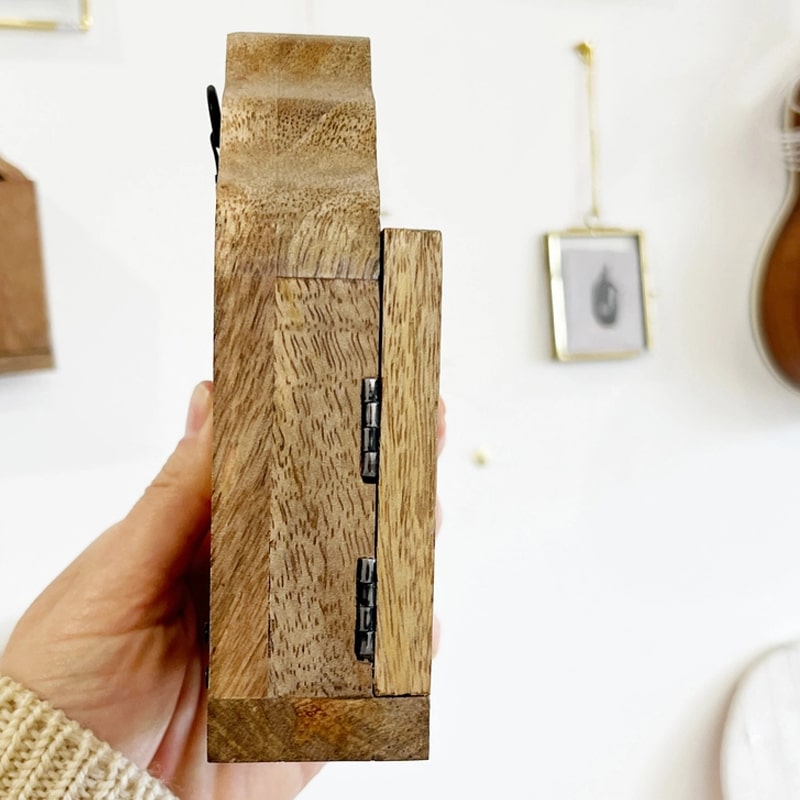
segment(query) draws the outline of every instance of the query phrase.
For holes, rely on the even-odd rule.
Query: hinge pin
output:
[[[362,380],[362,415],[361,438],[361,473],[363,481],[369,483],[376,483],[378,479],[379,465],[380,417],[380,382],[378,378],[367,378]]]
[[[358,559],[356,573],[356,612],[355,655],[360,660],[373,661],[375,652],[377,579],[376,558],[366,557]]]
[[[362,401],[364,404],[371,403],[376,403],[380,401],[380,393],[379,378],[365,378],[362,382]]]

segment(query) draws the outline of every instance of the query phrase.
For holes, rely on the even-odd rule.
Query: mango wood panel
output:
[[[354,658],[355,566],[358,557],[374,555],[375,487],[362,483],[359,470],[361,379],[377,373],[379,308],[378,281],[361,281],[237,278],[234,286],[224,273],[217,280],[215,440],[213,516],[210,693],[212,697],[315,696],[366,696],[372,693],[372,666]]]
[[[247,34],[232,34],[228,39],[226,86],[223,98],[218,202],[227,208],[226,220],[248,220],[242,234],[256,233],[251,252],[257,252],[261,268],[279,276],[377,279],[379,270],[379,201],[375,141],[375,112],[370,80],[368,39]]]
[[[0,159],[0,373],[53,367],[46,302],[35,187],[21,172]]]
[[[428,758],[429,697],[402,697],[397,698],[344,699],[298,698],[254,700],[214,700],[209,702],[208,717],[208,756],[210,761],[235,762],[268,760],[275,761],[395,760],[415,760]]]
[[[378,375],[379,292],[377,281],[278,279],[276,295],[277,321],[274,348],[275,390],[271,409],[274,459],[269,468],[270,494],[269,695],[311,697],[372,696],[372,665],[357,660],[354,651],[356,561],[360,556],[374,556],[376,486],[362,483],[360,471],[361,382],[364,377]]]
[[[227,79],[222,108],[220,166],[217,200],[215,289],[215,443],[213,489],[210,690],[211,697],[265,697],[269,692],[270,515],[282,511],[269,472],[277,463],[279,436],[274,430],[276,300],[275,279],[280,275],[376,278],[379,266],[378,186],[375,158],[375,119],[369,72],[369,41],[236,33],[228,38]],[[333,666],[327,685],[357,691],[364,679],[342,678],[342,669]],[[278,640],[289,628],[276,609],[273,619]],[[284,601],[280,581],[276,585],[276,600]],[[287,557],[283,552],[275,556],[276,567]],[[363,664],[352,671],[364,673]]]
[[[428,697],[373,697],[382,692],[425,695],[429,687],[432,581],[440,259],[439,234],[395,231],[386,235],[387,274],[384,286],[384,425],[389,422],[382,450],[381,485],[387,499],[378,537],[379,615],[375,666],[354,659],[356,558],[375,553],[376,489],[360,479],[360,391],[362,378],[378,374],[380,322],[378,195],[368,41],[236,34],[229,39],[228,82],[223,98],[215,273],[215,436],[212,538],[211,634],[208,746],[212,761],[412,759],[428,757]]]
[[[437,440],[440,344],[441,282],[442,278],[441,233],[434,231],[387,230],[383,231],[383,314],[381,368],[382,397],[377,555],[378,572],[375,695],[404,695],[427,694],[430,690]]]
[[[212,477],[211,595],[210,600],[210,696],[231,697],[262,697],[267,694],[268,662],[269,515],[272,486],[268,479],[272,456],[272,398],[274,385],[275,279],[268,273],[228,268],[239,261],[241,248],[246,250],[246,240],[230,236],[217,238],[217,265],[215,286],[214,397],[214,451]]]

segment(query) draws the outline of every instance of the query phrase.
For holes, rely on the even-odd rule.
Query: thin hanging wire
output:
[[[597,131],[597,116],[594,67],[594,46],[591,42],[585,41],[577,45],[575,49],[587,68],[587,94],[589,126],[591,177],[591,209],[584,219],[586,226],[590,228],[596,227],[600,224],[599,181],[599,149]]]

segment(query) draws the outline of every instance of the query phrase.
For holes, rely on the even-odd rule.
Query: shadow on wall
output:
[[[41,213],[46,230],[45,266],[56,370],[48,372],[5,375],[0,381],[0,477],[90,467],[126,460],[144,452],[152,434],[152,415],[142,415],[141,409],[158,404],[152,395],[158,363],[157,356],[158,304],[156,293],[119,262],[64,210],[45,203]]]

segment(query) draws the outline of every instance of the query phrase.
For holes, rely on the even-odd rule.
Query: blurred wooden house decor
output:
[[[53,367],[45,291],[37,208],[34,184],[20,171],[0,158],[0,373],[19,372]]]

